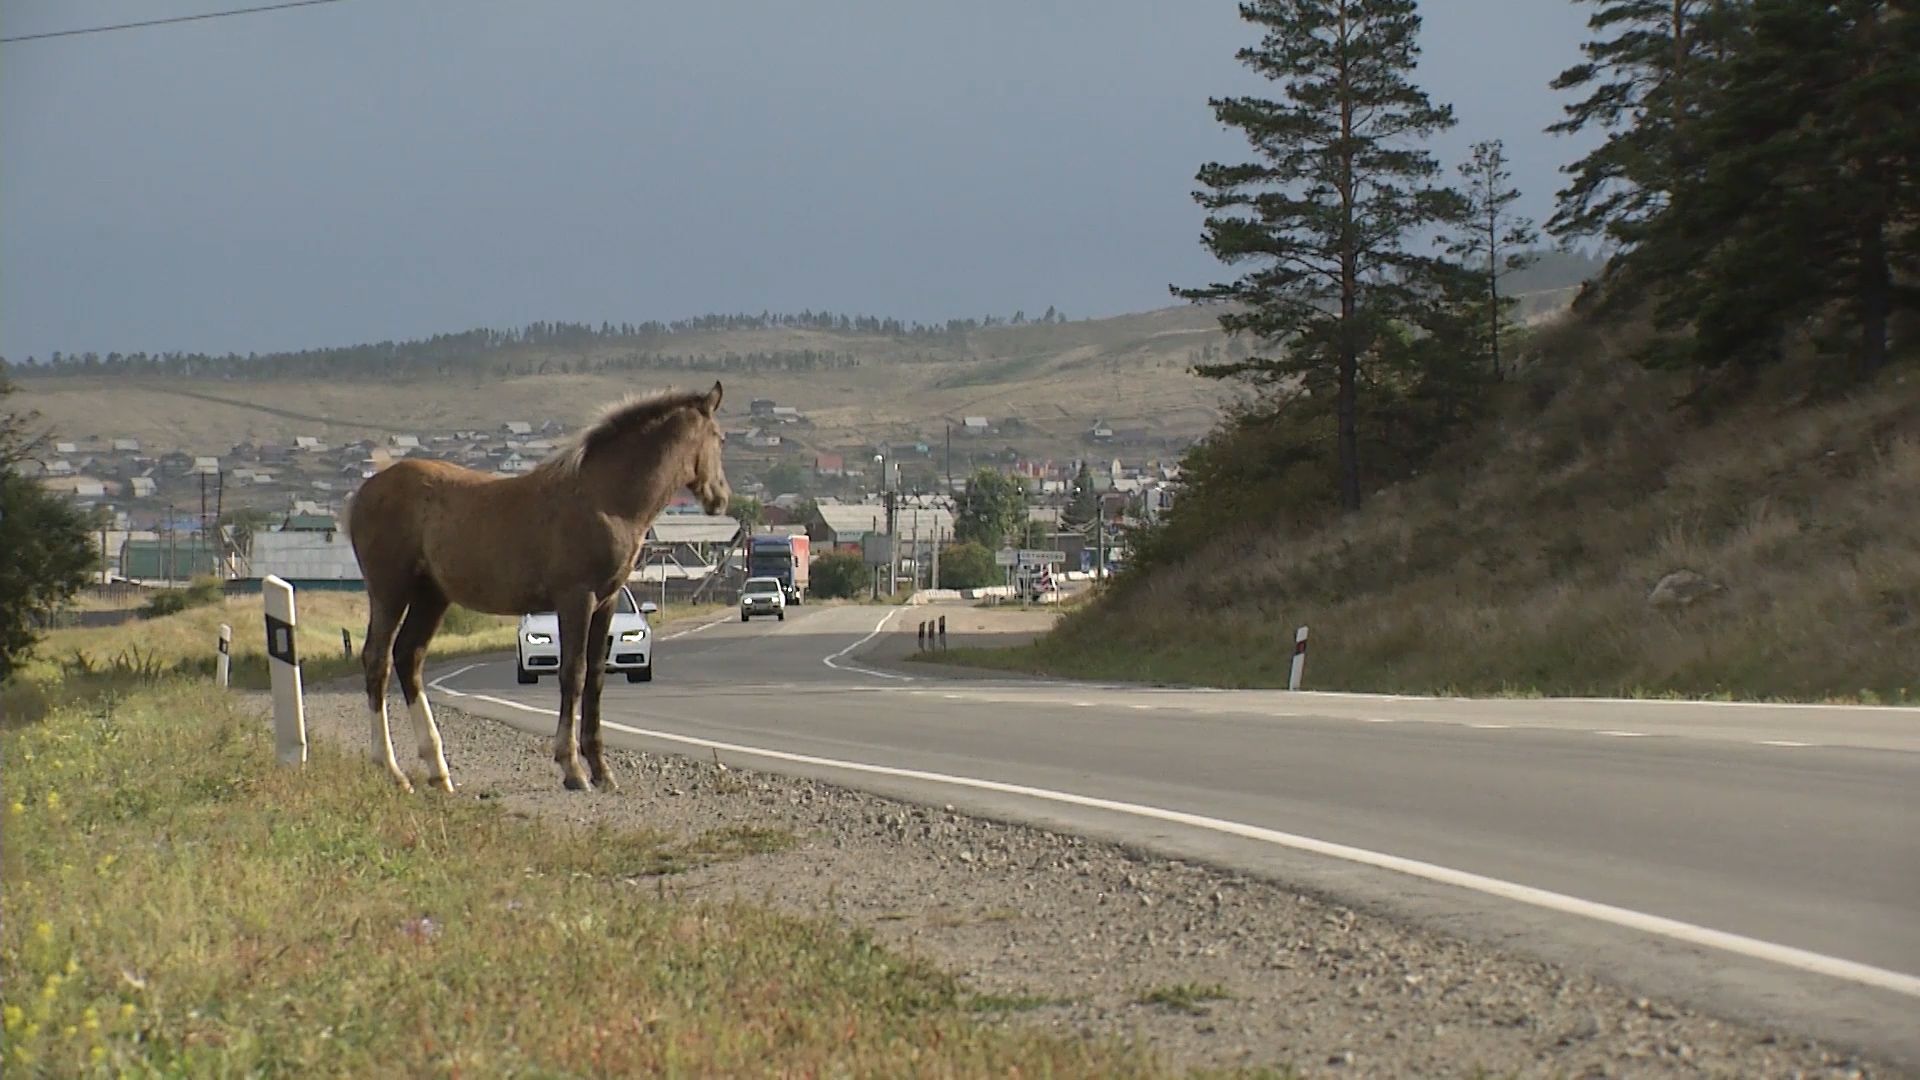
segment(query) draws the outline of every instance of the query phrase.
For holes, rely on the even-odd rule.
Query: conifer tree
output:
[[[1462,214],[1455,237],[1447,250],[1478,278],[1475,306],[1482,311],[1480,323],[1486,335],[1484,346],[1495,379],[1504,378],[1500,347],[1514,300],[1501,292],[1504,277],[1531,264],[1535,257],[1525,250],[1538,239],[1532,221],[1512,211],[1512,204],[1520,198],[1520,192],[1512,187],[1502,140],[1479,142],[1471,148],[1469,160],[1459,167],[1464,184]]]
[[[1219,319],[1224,330],[1251,337],[1264,353],[1196,367],[1205,376],[1242,379],[1271,395],[1299,390],[1335,398],[1340,504],[1350,510],[1360,506],[1359,363],[1398,320],[1430,300],[1423,278],[1437,264],[1413,249],[1428,227],[1457,216],[1458,196],[1435,183],[1440,166],[1418,143],[1454,123],[1450,109],[1435,104],[1412,82],[1421,23],[1413,0],[1250,0],[1239,7],[1243,18],[1262,32],[1259,44],[1240,50],[1238,60],[1276,84],[1276,96],[1214,98],[1210,103],[1219,121],[1244,133],[1257,159],[1243,164],[1209,163],[1199,170],[1196,200],[1207,212],[1202,241],[1223,263],[1250,267],[1236,280],[1173,292],[1192,301],[1232,301],[1236,308]]]

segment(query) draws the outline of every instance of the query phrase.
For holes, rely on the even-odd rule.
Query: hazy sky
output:
[[[1060,308],[1073,318],[1168,306],[1168,283],[1199,284],[1218,272],[1197,241],[1201,213],[1188,196],[1203,160],[1241,158],[1244,144],[1214,123],[1205,99],[1258,87],[1232,56],[1254,38],[1231,2],[1212,0],[734,3],[642,3],[635,0],[351,0],[322,7],[0,47],[0,353],[15,360],[52,351],[258,351],[360,342],[546,319],[635,321],[731,311],[823,309],[929,320]],[[1421,83],[1461,121],[1436,148],[1450,164],[1476,139],[1505,138],[1529,212],[1543,220],[1574,143],[1542,134],[1562,105],[1546,82],[1576,58],[1586,12],[1566,0],[1428,0]],[[238,0],[3,0],[0,36],[246,6]]]

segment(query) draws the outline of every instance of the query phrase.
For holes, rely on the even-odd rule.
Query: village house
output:
[[[508,421],[502,424],[501,430],[511,436],[530,436],[533,432],[533,428],[530,423],[523,421]]]

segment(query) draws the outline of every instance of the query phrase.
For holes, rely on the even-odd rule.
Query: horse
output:
[[[599,722],[606,644],[617,591],[629,578],[647,530],[678,490],[690,489],[708,513],[724,513],[732,496],[722,465],[723,435],[714,418],[724,393],[718,381],[707,393],[666,391],[621,400],[528,473],[503,478],[440,461],[402,460],[368,478],[350,504],[346,527],[368,591],[370,613],[361,656],[375,758],[400,788],[411,793],[412,783],[396,761],[386,707],[390,662],[397,670],[431,788],[452,791],[451,777],[421,677],[428,647],[450,603],[501,616],[551,610],[557,614],[560,638],[560,708],[553,750],[567,790],[585,790],[584,755],[594,787],[613,792],[618,786],[605,761]]]

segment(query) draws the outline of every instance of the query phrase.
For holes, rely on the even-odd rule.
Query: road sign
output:
[[[1062,563],[1067,559],[1064,551],[1052,550],[1022,549],[1018,554],[1018,560],[1021,565],[1038,566]]]
[[[1018,564],[1018,554],[1014,549],[1004,548],[998,550],[995,555],[996,566],[1011,567]]]
[[[868,533],[863,538],[862,547],[865,565],[872,567],[883,567],[888,565],[892,558],[893,552],[892,538],[886,534]]]

